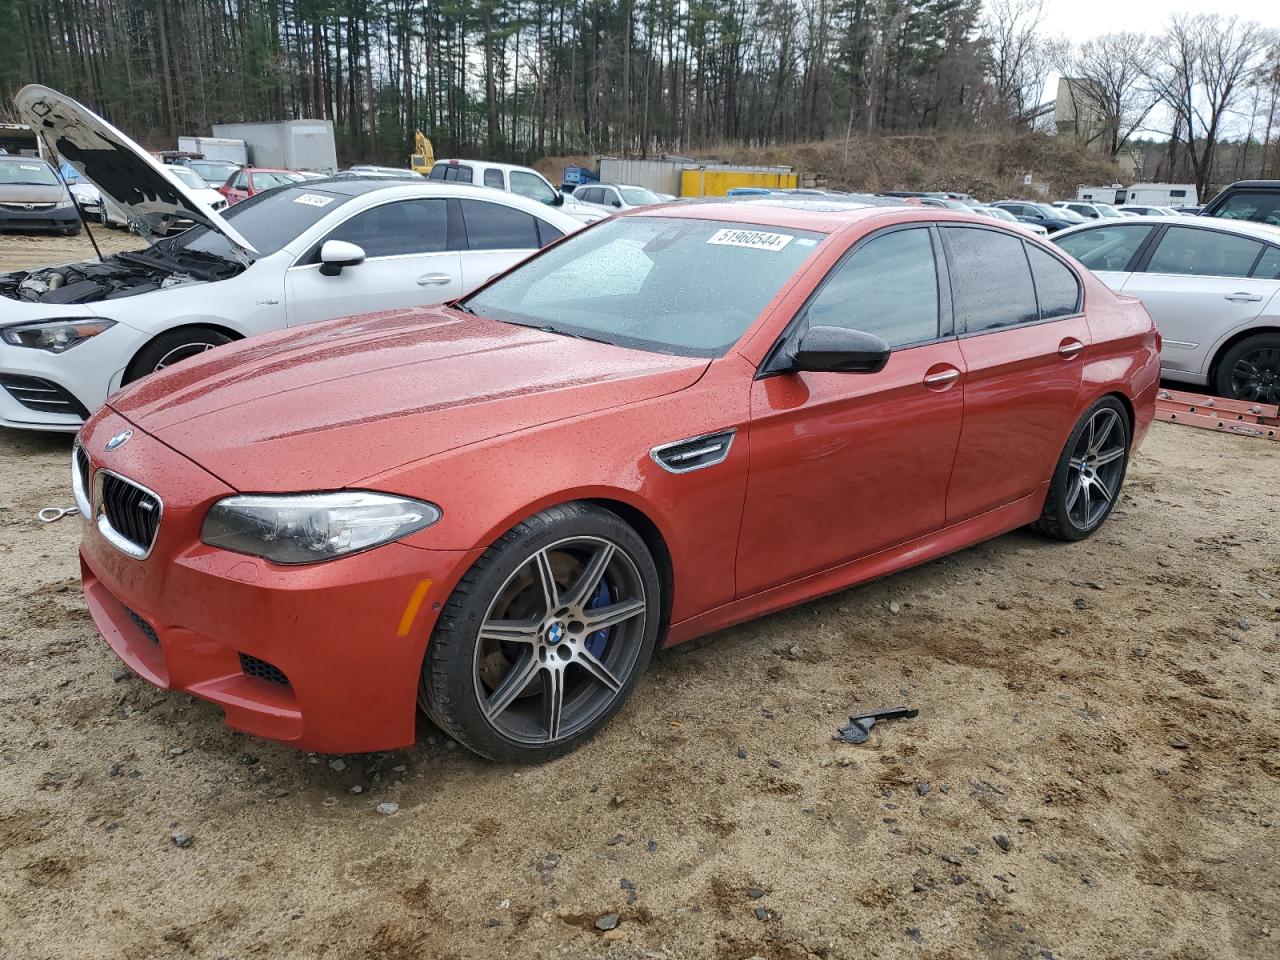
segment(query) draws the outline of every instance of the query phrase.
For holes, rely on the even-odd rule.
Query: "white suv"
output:
[[[625,210],[662,203],[662,198],[645,187],[627,184],[591,183],[579,186],[573,195],[575,199],[583,203],[603,207],[608,211]]]
[[[562,207],[564,212],[586,224],[605,218],[608,214],[598,208],[579,202],[555,189],[543,176],[533,169],[516,165],[474,160],[445,159],[435,162],[428,179],[445,182],[472,184],[515,193],[550,206]]]

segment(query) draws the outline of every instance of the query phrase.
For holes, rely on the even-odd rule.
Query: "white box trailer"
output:
[[[242,140],[247,145],[249,162],[254,166],[323,172],[337,172],[337,161],[333,125],[331,121],[318,119],[302,119],[270,123],[215,124],[212,131],[216,137]]]
[[[1125,186],[1117,183],[1109,186],[1092,186],[1078,185],[1075,199],[1079,201],[1092,202],[1098,202],[1115,205],[1125,203]]]
[[[1150,206],[1189,207],[1199,205],[1197,190],[1195,184],[1151,183],[1139,183],[1131,185],[1126,189],[1124,203],[1137,204]]]
[[[248,151],[244,140],[218,137],[184,136],[178,138],[177,147],[180,152],[201,154],[205,159],[229,162],[244,165],[248,163]]]
[[[600,181],[605,183],[626,184],[644,187],[657,193],[681,196],[681,173],[685,167],[696,166],[696,162],[685,158],[669,157],[658,159],[623,159],[601,156],[599,163]]]

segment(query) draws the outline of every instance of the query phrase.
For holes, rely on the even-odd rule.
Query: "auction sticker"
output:
[[[295,198],[292,202],[318,207],[324,207],[333,202],[334,198],[322,195],[310,193],[305,193]]]
[[[792,241],[792,236],[783,234],[737,229],[721,229],[711,236],[706,242],[710,244],[725,245],[765,250],[776,252],[782,249]]]

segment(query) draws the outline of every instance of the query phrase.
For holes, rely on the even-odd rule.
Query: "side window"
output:
[[[1031,267],[1042,319],[1071,316],[1080,311],[1080,286],[1075,274],[1058,259],[1029,242],[1026,248]]]
[[[976,228],[945,227],[955,316],[959,333],[974,333],[998,329],[1037,320],[1039,314],[1030,270],[1021,240],[1008,234]]]
[[[510,191],[544,203],[551,203],[555,197],[554,191],[541,178],[534,174],[517,170],[510,172]]]
[[[583,202],[597,203],[601,203],[603,198],[603,192],[601,188],[590,188],[586,191],[587,196]]]
[[[241,170],[236,176],[232,184],[233,189],[242,190],[247,189],[248,183],[248,177],[245,171]]]
[[[1261,279],[1280,279],[1280,248],[1274,247],[1268,247],[1254,269],[1251,276]]]
[[[1170,227],[1159,241],[1145,272],[1165,274],[1235,277],[1247,277],[1263,246],[1260,242],[1215,231],[1183,227]]]
[[[446,251],[447,229],[446,201],[442,199],[418,199],[387,203],[360,213],[338,226],[324,240],[341,240],[359,245],[369,258],[439,252]],[[323,240],[316,248],[308,262],[319,262],[319,247],[323,245]]]
[[[536,220],[539,237],[539,246],[544,247],[557,240],[563,238],[564,234],[562,231],[543,220]]]
[[[446,180],[449,165],[445,163],[438,163],[433,166],[428,179],[440,181]]]
[[[1148,225],[1108,226],[1079,232],[1053,240],[1056,244],[1091,270],[1121,272],[1129,269],[1129,264],[1135,254],[1150,234],[1152,227]]]
[[[608,206],[612,206],[616,204],[620,205],[618,192],[611,188],[607,188],[602,191],[602,202]]]
[[[806,318],[810,326],[836,326],[859,330],[879,336],[894,347],[936,339],[939,334],[939,304],[936,265],[928,229],[909,229],[897,231],[874,238],[858,248],[832,271],[809,305]]]
[[[529,214],[498,203],[464,199],[461,203],[468,241],[469,250],[534,249],[540,247],[537,220]]]
[[[489,168],[484,171],[483,178],[483,185],[501,190],[505,190],[505,185],[502,170],[495,168]]]
[[[1251,192],[1234,193],[1212,216],[1223,218],[1247,220],[1280,225],[1280,192],[1275,193]]]

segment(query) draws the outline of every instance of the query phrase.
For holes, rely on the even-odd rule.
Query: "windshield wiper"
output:
[[[467,304],[462,302],[455,302],[450,305],[453,309],[475,316],[478,316],[477,312]]]
[[[567,337],[612,345],[611,341],[602,338],[564,329],[550,324],[523,324],[539,331]]]

